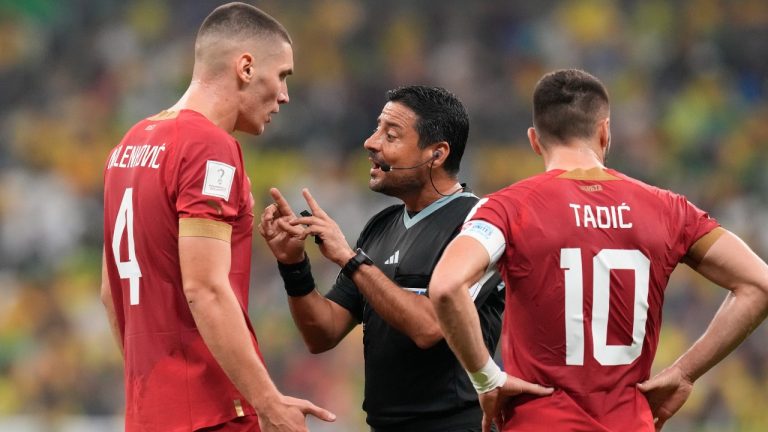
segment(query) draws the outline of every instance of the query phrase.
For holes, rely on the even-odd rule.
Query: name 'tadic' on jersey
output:
[[[506,306],[501,341],[505,370],[511,375],[557,389],[550,398],[519,397],[509,406],[504,430],[531,431],[654,431],[652,416],[645,396],[636,389],[636,384],[648,379],[658,343],[664,293],[670,274],[695,243],[700,247],[702,237],[720,232],[716,221],[679,195],[647,185],[613,170],[592,169],[571,171],[555,170],[524,180],[490,195],[480,202],[471,220],[486,221],[502,231],[507,245],[497,264],[506,284]]]
[[[195,111],[183,110],[179,112],[165,112],[137,123],[110,154],[105,168],[104,225],[106,268],[125,352],[126,431],[185,431],[218,424],[254,411],[220,368],[198,332],[183,292],[178,251],[179,220],[194,217],[200,230],[207,229],[206,221],[223,222],[231,226],[231,268],[229,279],[247,321],[248,294],[253,218],[253,198],[250,192],[250,182],[244,171],[240,146],[234,138]],[[258,352],[255,334],[250,342]]]

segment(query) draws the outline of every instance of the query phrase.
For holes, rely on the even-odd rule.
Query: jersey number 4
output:
[[[612,249],[603,249],[593,257],[592,263],[593,269],[593,301],[591,322],[593,339],[593,356],[603,366],[631,364],[641,353],[645,335],[648,306],[650,260],[639,250]],[[560,256],[560,267],[565,270],[566,365],[583,365],[585,345],[584,336],[583,278],[582,255],[580,248],[562,248]],[[610,293],[610,270],[634,270],[634,288],[632,342],[630,345],[607,345]]]
[[[139,305],[139,280],[141,276],[141,271],[136,256],[135,249],[133,225],[133,188],[127,188],[124,193],[117,215],[112,240],[112,251],[120,278],[129,280],[129,289],[130,305]],[[124,231],[127,231],[127,246],[128,257],[127,261],[121,261],[120,252]]]

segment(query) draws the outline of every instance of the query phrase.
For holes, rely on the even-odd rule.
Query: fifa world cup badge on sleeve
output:
[[[211,196],[220,197],[228,201],[235,173],[235,167],[218,161],[208,160],[206,167],[206,173],[202,191],[202,194]]]

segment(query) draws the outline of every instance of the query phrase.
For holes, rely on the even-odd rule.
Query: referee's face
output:
[[[405,105],[397,102],[387,102],[377,120],[377,126],[370,137],[364,142],[364,147],[369,153],[369,159],[372,164],[370,171],[369,187],[374,191],[400,198],[420,193],[427,182],[427,171],[430,167],[423,161],[428,161],[430,149],[419,149],[419,136],[415,128],[418,117],[412,110]]]

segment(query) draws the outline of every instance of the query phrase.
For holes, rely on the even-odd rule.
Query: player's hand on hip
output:
[[[637,385],[638,389],[645,394],[653,414],[656,430],[660,431],[666,421],[679,410],[688,398],[693,388],[693,383],[684,375],[680,369],[673,365],[646,381]]]
[[[278,401],[272,404],[267,408],[259,412],[259,424],[262,432],[308,432],[305,421],[307,415],[311,415],[319,419],[327,422],[331,422],[335,421],[336,417],[333,413],[317,406],[307,400],[281,395]]]
[[[544,386],[526,381],[516,377],[507,374],[507,379],[502,387],[499,388],[500,393],[507,396],[514,396],[522,394],[529,394],[539,396],[549,396],[554,390],[553,388]]]
[[[270,194],[274,202],[265,208],[257,228],[259,233],[265,240],[268,246],[277,260],[285,264],[292,264],[304,260],[304,242],[301,236],[303,232],[302,228],[290,225],[289,221],[296,219],[296,216],[288,203],[277,188],[270,188]]]
[[[479,401],[483,412],[482,427],[482,432],[490,432],[493,422],[497,425],[498,430],[501,430],[503,423],[503,411],[502,409],[508,397],[501,394],[499,388],[487,392],[479,395]]]
[[[484,414],[483,419],[483,432],[489,432],[493,421],[495,423],[500,431],[504,423],[503,409],[509,398],[522,394],[529,394],[539,396],[549,396],[554,390],[554,389],[529,382],[507,374],[507,378],[504,384],[500,387],[485,393],[479,394],[479,401]]]
[[[304,188],[302,193],[311,211],[311,215],[292,220],[290,224],[296,227],[304,225],[303,231],[300,238],[303,240],[310,235],[314,235],[323,241],[319,243],[320,250],[325,257],[343,267],[355,254],[350,247],[344,235],[338,225],[319,205],[312,196],[308,189]]]

